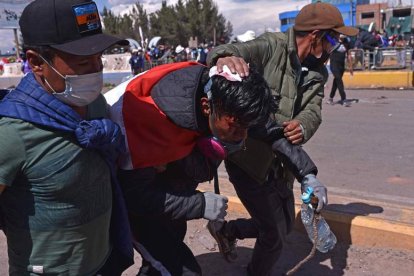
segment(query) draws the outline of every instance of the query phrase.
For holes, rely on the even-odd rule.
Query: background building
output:
[[[388,3],[375,3],[372,4],[357,5],[356,10],[356,25],[367,29],[370,24],[374,22],[376,29],[384,29],[386,22],[386,10],[388,7]]]
[[[414,6],[406,1],[374,0],[322,0],[322,1],[336,6],[341,13],[346,26],[358,26],[367,29],[370,24],[373,23],[376,30],[386,30],[389,35],[402,35],[408,37],[414,32]],[[281,25],[281,31],[284,32],[293,25],[299,10],[295,10],[293,11],[287,11],[279,14],[279,18]],[[320,0],[312,0],[313,3]]]
[[[413,18],[414,14],[414,10],[413,6],[407,5],[409,6],[398,6],[391,8],[386,9],[385,14],[386,20],[384,20],[384,28],[390,36],[391,35],[395,34],[397,35],[401,34],[407,38],[414,32]]]
[[[357,5],[368,4],[370,3],[370,0],[337,0],[311,0],[312,3],[320,1],[321,2],[329,3],[333,5],[343,4],[351,2],[353,2]]]
[[[296,11],[291,11],[283,12],[279,14],[280,26],[281,32],[285,32],[291,27],[295,24],[294,23],[296,17],[299,12],[299,10],[294,10]]]
[[[375,29],[379,31],[380,30],[386,30],[388,35],[399,35],[408,36],[413,33],[414,27],[413,23],[414,9],[411,5],[402,5],[404,4],[389,6],[388,0],[381,3],[376,3],[364,5],[358,5],[356,9],[356,25],[361,27],[367,29],[370,24],[374,22]]]
[[[369,0],[325,0],[321,2],[329,3],[337,7],[341,13],[344,20],[345,26],[354,26],[357,24],[356,17],[356,9],[357,5],[369,4]],[[290,11],[284,12],[279,14],[279,19],[281,23],[281,31],[284,32],[294,24],[295,17],[296,17],[299,11],[298,10],[294,11]],[[312,2],[317,2],[317,0],[312,0]]]

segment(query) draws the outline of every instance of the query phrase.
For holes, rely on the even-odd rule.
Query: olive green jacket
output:
[[[321,114],[321,105],[324,92],[324,88],[328,75],[327,71],[324,65],[315,65],[310,68],[303,69],[298,56],[295,35],[293,29],[289,29],[287,33],[266,33],[251,41],[241,43],[222,45],[215,48],[208,54],[208,63],[213,66],[218,58],[226,56],[237,56],[242,57],[247,63],[254,64],[263,75],[274,95],[280,96],[279,109],[275,115],[277,121],[281,123],[293,119],[298,120],[302,125],[304,137],[304,142],[308,141],[317,130],[322,121]],[[248,154],[249,148],[246,152],[237,154],[237,157],[229,158],[260,182],[264,181],[270,162],[270,152],[265,158],[263,154],[259,156],[252,151]],[[263,152],[267,150],[257,150],[261,146],[255,145],[250,148],[255,148],[255,152]]]

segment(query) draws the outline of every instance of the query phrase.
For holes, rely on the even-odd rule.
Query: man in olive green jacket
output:
[[[324,93],[324,85],[328,76],[325,63],[330,53],[339,46],[338,39],[340,33],[350,36],[357,35],[357,29],[344,26],[341,14],[337,8],[329,4],[316,2],[305,6],[296,17],[295,24],[287,33],[266,33],[251,41],[219,46],[208,55],[208,64],[217,66],[219,70],[226,64],[232,72],[237,72],[242,76],[248,74],[248,63],[254,64],[263,74],[276,99],[280,100],[279,108],[275,116],[276,121],[283,124],[286,138],[293,144],[305,143],[312,137],[321,123],[321,104]],[[258,238],[248,270],[251,275],[270,275],[273,266],[279,257],[283,239],[293,226],[294,218],[293,175],[285,169],[266,143],[249,138],[246,142],[246,149],[229,157],[225,163],[229,178],[242,202],[253,218],[248,220],[239,219],[234,221],[209,223],[208,228],[218,243],[222,253],[227,261],[233,261],[237,256],[234,245],[236,239]]]

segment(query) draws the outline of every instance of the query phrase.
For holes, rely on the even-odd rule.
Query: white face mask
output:
[[[46,83],[50,88],[53,92],[52,94],[61,101],[71,106],[79,106],[77,107],[85,106],[91,103],[97,99],[102,90],[103,86],[103,72],[101,71],[95,73],[79,75],[68,75],[64,76],[60,73],[49,63],[42,57],[40,56],[55,72],[65,80],[65,90],[62,92],[56,92],[46,79],[45,80]]]

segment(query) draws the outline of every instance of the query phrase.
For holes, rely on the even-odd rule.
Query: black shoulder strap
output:
[[[220,194],[219,182],[218,175],[218,169],[217,167],[214,171],[214,191],[216,194]]]

